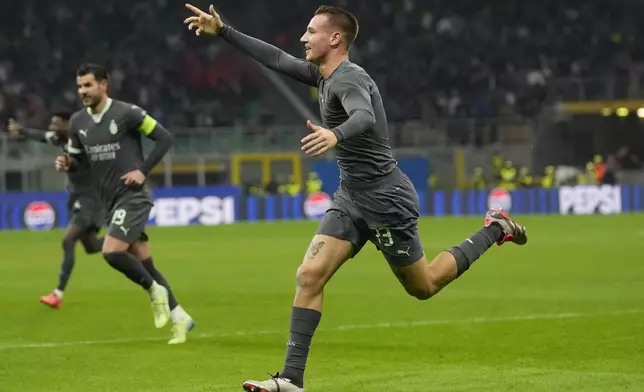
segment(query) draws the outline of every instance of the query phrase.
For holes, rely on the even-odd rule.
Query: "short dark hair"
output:
[[[107,81],[109,80],[109,76],[107,70],[103,66],[93,63],[85,63],[81,64],[77,71],[77,76],[83,76],[87,75],[92,74],[95,78],[99,82],[104,80]]]
[[[351,13],[341,8],[333,6],[322,5],[315,11],[314,15],[322,15],[320,14],[328,15],[330,23],[340,30],[345,41],[348,50],[357,37],[359,29],[359,25],[356,17]]]
[[[71,117],[71,113],[67,111],[56,111],[51,114],[51,117],[58,117],[65,121],[69,121],[69,120]]]

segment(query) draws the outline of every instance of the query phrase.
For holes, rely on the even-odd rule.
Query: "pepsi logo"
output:
[[[507,190],[502,188],[495,188],[490,191],[488,198],[488,209],[501,209],[505,211],[510,211],[512,207],[512,197],[511,193]]]
[[[323,192],[309,194],[304,203],[304,212],[306,216],[310,219],[321,219],[325,215],[326,211],[330,208],[332,204],[332,200],[330,196]]]
[[[42,201],[35,201],[28,204],[25,208],[23,216],[25,226],[30,230],[39,231],[48,230],[55,226],[56,214],[54,208],[49,203]]]

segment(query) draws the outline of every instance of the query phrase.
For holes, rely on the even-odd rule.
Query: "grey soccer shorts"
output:
[[[419,260],[423,255],[423,249],[418,233],[417,223],[419,215],[419,204],[418,197],[413,185],[407,176],[401,173],[388,184],[372,189],[357,190],[349,189],[341,185],[334,195],[332,206],[327,211],[316,233],[351,242],[354,248],[354,256],[358,254],[367,241],[371,241],[381,252],[391,266],[400,267],[408,266]]]
[[[67,206],[70,224],[72,224],[86,231],[92,230],[98,232],[103,225],[104,221],[104,209],[97,195],[90,193],[86,194],[70,194]]]
[[[140,241],[147,241],[148,237],[145,230],[153,204],[145,195],[136,196],[129,195],[128,197],[117,201],[107,217],[108,235],[130,244]]]

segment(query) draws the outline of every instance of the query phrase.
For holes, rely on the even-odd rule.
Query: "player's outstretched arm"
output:
[[[231,27],[224,24],[212,5],[207,13],[189,4],[185,4],[195,15],[184,20],[190,30],[195,29],[195,35],[203,34],[218,35],[233,46],[272,70],[279,72],[307,85],[317,87],[320,74],[317,66],[303,59],[296,58],[276,47],[258,39],[244,34],[235,30]]]
[[[54,132],[42,130],[32,129],[23,127],[22,125],[11,118],[9,121],[7,128],[8,131],[15,136],[22,136],[30,140],[36,141],[41,143],[56,144],[57,140],[56,134]]]
[[[343,81],[332,86],[334,92],[341,100],[343,107],[349,118],[342,124],[332,130],[339,142],[352,138],[370,129],[375,125],[376,119],[369,91],[363,86],[358,83],[351,81]]]

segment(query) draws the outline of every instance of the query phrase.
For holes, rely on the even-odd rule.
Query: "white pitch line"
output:
[[[404,328],[451,324],[465,324],[476,323],[481,324],[501,322],[566,319],[571,319],[617,315],[640,314],[644,313],[644,309],[628,309],[593,313],[570,313],[536,314],[520,316],[478,317],[467,319],[448,319],[426,320],[407,322],[386,322],[371,324],[342,325],[328,328],[320,328],[319,331],[342,331],[391,328]],[[168,337],[144,337],[142,338],[132,338],[97,340],[85,340],[61,342],[21,343],[0,343],[0,350],[19,349],[54,348],[58,347],[120,344],[131,343],[165,341]],[[226,337],[268,335],[286,334],[285,330],[259,330],[257,331],[241,331],[234,333],[207,333],[190,336],[190,340],[220,338]]]

